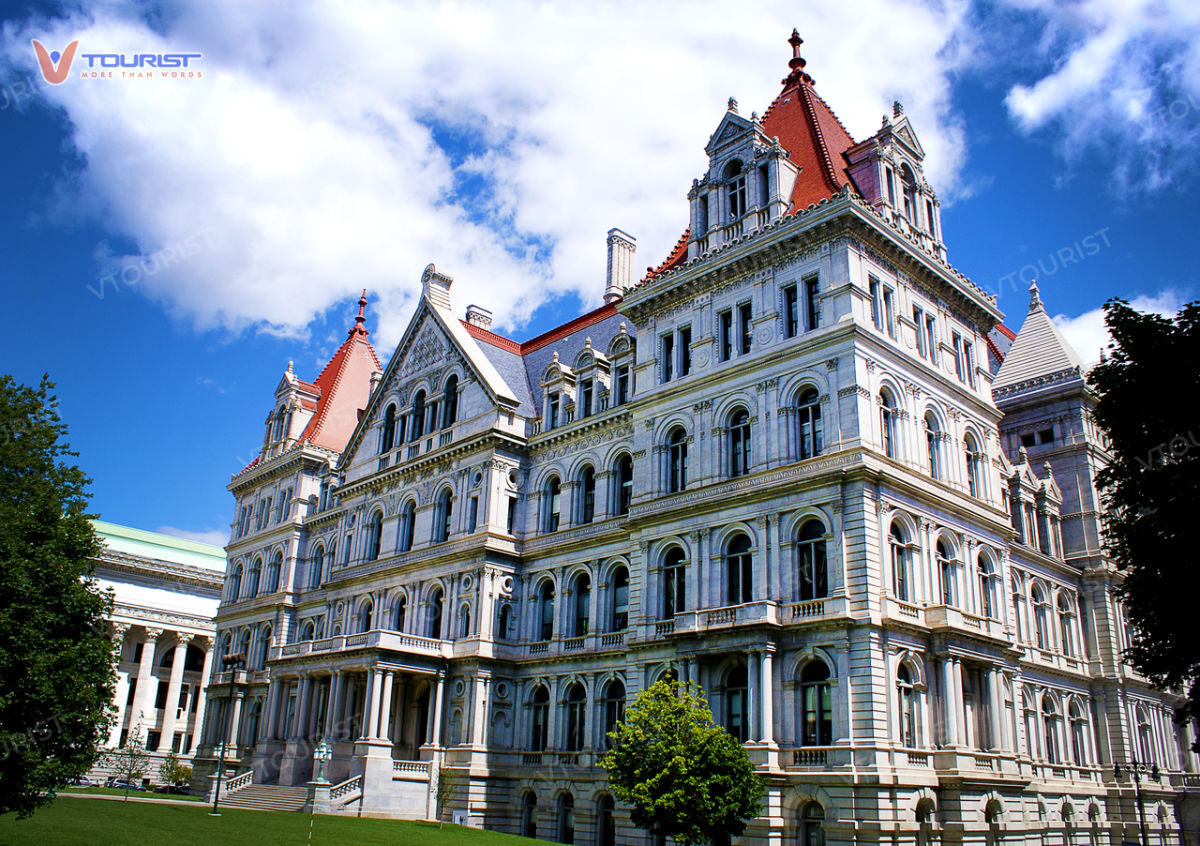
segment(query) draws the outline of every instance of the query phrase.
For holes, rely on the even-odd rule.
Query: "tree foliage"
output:
[[[105,621],[112,599],[94,588],[89,577],[99,545],[87,513],[89,479],[69,460],[75,456],[65,443],[66,427],[59,418],[51,383],[44,377],[38,389],[19,385],[9,375],[0,376],[0,814],[14,812],[24,817],[52,796],[54,790],[88,771],[96,761],[108,721],[107,708],[114,692],[113,644]]]
[[[124,782],[125,790],[125,799],[127,802],[130,785],[140,783],[149,764],[149,756],[141,738],[142,728],[140,722],[130,733],[123,746],[106,754],[106,762],[117,778]]]
[[[1173,318],[1138,312],[1123,301],[1113,299],[1105,305],[1106,319],[1113,341],[1109,356],[1089,373],[1089,382],[1098,395],[1094,417],[1110,438],[1111,463],[1100,471],[1096,480],[1105,500],[1105,542],[1110,555],[1124,577],[1119,589],[1132,625],[1131,642],[1125,658],[1159,687],[1186,690],[1189,702],[1177,717],[1195,721],[1200,729],[1200,638],[1196,634],[1195,610],[1200,580],[1195,562],[1200,543],[1200,525],[1195,512],[1200,502],[1200,420],[1191,401],[1200,391],[1200,303],[1191,303]]]
[[[159,768],[159,777],[162,782],[174,788],[182,788],[190,784],[193,772],[191,767],[181,763],[176,753],[172,751],[168,753]]]
[[[442,824],[442,816],[449,807],[462,781],[462,777],[459,772],[443,765],[438,771],[436,790],[436,799],[439,823],[440,828]]]
[[[746,821],[760,814],[764,787],[742,745],[723,728],[715,724],[707,704],[696,685],[661,680],[640,694],[629,708],[624,722],[609,734],[611,748],[599,764],[607,770],[615,797],[632,806],[632,819],[639,827],[673,837],[682,846],[698,846],[709,843],[726,843],[745,829]]]

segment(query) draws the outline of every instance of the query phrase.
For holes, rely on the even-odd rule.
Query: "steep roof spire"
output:
[[[359,335],[366,336],[370,334],[365,328],[365,318],[364,311],[367,304],[366,293],[366,289],[363,289],[362,296],[358,302],[359,310],[355,320],[355,326],[350,329],[348,333],[349,336]]]
[[[993,381],[993,391],[1025,383],[1034,379],[1069,372],[1084,373],[1083,363],[1046,311],[1035,281],[1030,286],[1030,306],[1025,320]]]
[[[787,42],[792,46],[793,55],[788,64],[791,72],[782,82],[785,87],[799,83],[801,79],[813,85],[813,78],[803,71],[807,61],[800,55],[800,48],[804,40],[798,35],[798,31],[795,27]]]
[[[1040,297],[1040,294],[1036,279],[1032,280],[1029,288],[1030,294],[1030,310],[1039,309],[1043,309],[1044,305]]]

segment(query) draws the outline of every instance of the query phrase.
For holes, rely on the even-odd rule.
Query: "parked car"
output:
[[[109,778],[107,785],[109,788],[120,789],[126,789],[140,791],[144,789],[140,782],[127,781],[115,776]]]
[[[86,776],[81,776],[69,782],[72,786],[87,787],[96,787],[100,786],[99,783]]]
[[[169,785],[158,785],[153,788],[154,792],[179,795],[188,795],[190,791],[188,787]]]

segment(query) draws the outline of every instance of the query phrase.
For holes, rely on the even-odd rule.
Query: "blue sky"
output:
[[[744,112],[765,110],[786,70],[790,27],[798,26],[816,86],[858,139],[870,135],[898,97],[928,150],[927,172],[941,199],[951,263],[998,298],[1014,330],[1025,314],[1028,278],[1037,273],[1045,302],[1087,359],[1104,343],[1098,308],[1114,295],[1163,311],[1195,297],[1200,285],[1188,252],[1197,218],[1195,158],[1200,150],[1200,11],[1190,2],[1115,0],[969,3],[863,0],[851,15],[836,3],[767,3],[734,30],[722,4],[386,4],[362,4],[8,3],[0,32],[0,275],[5,290],[0,368],[26,383],[51,374],[80,464],[93,478],[94,509],[111,522],[220,540],[233,516],[228,477],[253,457],[274,387],[289,360],[311,379],[351,325],[359,290],[370,288],[369,326],[384,359],[402,333],[425,264],[431,260],[454,275],[456,308],[475,302],[493,309],[502,330],[522,340],[599,303],[603,288],[605,231],[617,225],[639,237],[638,266],[657,264],[686,224],[686,189],[705,167],[703,147],[733,94]],[[50,87],[38,71],[30,38],[59,50],[78,38],[81,52],[202,52],[195,79],[78,79]]]

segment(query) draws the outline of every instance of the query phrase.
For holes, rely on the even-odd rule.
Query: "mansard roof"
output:
[[[1010,392],[1030,382],[1041,383],[1055,377],[1082,376],[1083,363],[1048,315],[1041,300],[1035,283],[1030,286],[1031,300],[1028,314],[1004,358],[993,383],[993,391]]]

